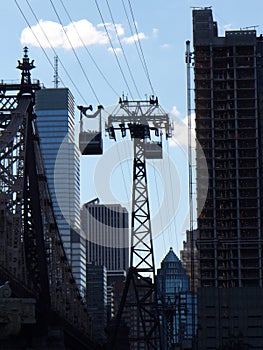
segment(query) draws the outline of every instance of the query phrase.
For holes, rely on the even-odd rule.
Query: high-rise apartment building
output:
[[[86,262],[85,239],[81,236],[80,219],[80,167],[79,152],[77,147],[74,142],[74,99],[68,88],[59,88],[55,89],[43,89],[36,92],[36,100],[35,109],[37,117],[37,123],[40,139],[41,148],[50,192],[53,204],[54,212],[66,254],[71,265],[74,277],[78,285],[83,288],[86,288]]]
[[[123,271],[127,270],[129,266],[129,229],[128,214],[127,209],[118,204],[100,204],[98,198],[84,204],[81,211],[81,218],[82,228],[86,236],[87,242],[87,262],[95,262],[99,265],[104,265],[107,269],[107,271],[119,271],[123,276]]]
[[[263,208],[262,197],[262,154],[263,107],[262,103],[263,83],[263,45],[262,36],[257,36],[256,30],[236,30],[226,31],[224,36],[219,36],[217,24],[213,19],[211,8],[193,9],[193,23],[196,117],[196,136],[203,150],[207,165],[206,169],[199,153],[197,151],[197,196],[199,241],[198,246],[199,271],[198,314],[198,341],[199,349],[229,349],[231,341],[239,341],[240,349],[244,346],[255,349],[263,349],[263,312],[262,263],[262,212]],[[204,206],[200,204],[204,199],[204,175],[208,169],[208,191]]]

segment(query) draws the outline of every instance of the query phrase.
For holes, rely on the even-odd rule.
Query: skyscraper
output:
[[[118,204],[100,204],[99,199],[97,198],[84,204],[81,211],[81,225],[86,238],[87,270],[87,297],[88,305],[93,305],[92,297],[96,298],[96,293],[91,297],[89,292],[93,287],[97,289],[97,281],[99,277],[93,279],[91,272],[97,270],[98,274],[100,269],[106,272],[109,296],[107,303],[109,320],[115,315],[116,316],[121,299],[125,278],[129,265],[129,229],[128,214],[127,209]],[[95,322],[101,318],[102,312],[106,306],[102,300],[96,302],[96,308],[93,308],[91,312]],[[126,315],[126,319],[129,325],[131,315]],[[113,334],[109,331],[109,337]]]
[[[204,199],[203,186],[204,162],[197,152],[197,196],[199,241],[198,246],[199,267],[198,320],[199,325],[198,342],[200,349],[229,349],[231,339],[236,342],[239,337],[240,347],[247,346],[257,349],[263,349],[263,316],[261,311],[263,307],[262,274],[262,151],[262,130],[263,54],[263,45],[262,36],[257,37],[256,30],[241,30],[227,31],[223,37],[218,35],[217,23],[213,21],[212,10],[208,8],[193,10],[193,25],[195,72],[196,130],[197,138],[206,158],[208,173],[208,191],[204,206],[199,205]]]
[[[193,336],[192,331],[192,302],[193,295],[190,291],[190,279],[183,267],[181,262],[171,247],[169,251],[161,263],[161,267],[157,271],[157,292],[162,323],[161,331],[162,331],[163,346],[164,350],[168,350],[176,348],[191,349],[192,341]]]
[[[118,204],[100,204],[98,198],[86,203],[82,206],[81,216],[82,228],[86,236],[87,242],[87,262],[95,262],[99,265],[104,265],[108,271],[126,271],[129,266],[129,232],[128,213],[126,209]]]
[[[81,236],[80,225],[80,173],[79,152],[74,142],[74,99],[68,88],[58,88],[56,89],[43,89],[36,92],[36,101],[35,108],[42,152],[49,188],[51,195],[54,210],[59,230],[67,256],[71,265],[74,276],[78,285],[83,288],[86,288],[86,264],[85,239]]]

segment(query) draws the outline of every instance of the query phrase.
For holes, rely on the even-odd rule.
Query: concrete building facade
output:
[[[256,30],[240,30],[226,31],[224,36],[219,36],[217,24],[213,19],[211,8],[193,9],[194,68],[196,119],[196,135],[206,160],[206,165],[197,149],[197,199],[199,240],[198,245],[199,275],[198,308],[198,349],[227,349],[231,338],[242,338],[242,346],[255,349],[263,349],[263,316],[255,310],[263,308],[262,267],[262,188],[262,139],[263,45],[262,36],[257,36]],[[204,193],[203,189],[204,175],[208,169],[208,191],[203,208]]]

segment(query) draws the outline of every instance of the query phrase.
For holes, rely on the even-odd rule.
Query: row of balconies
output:
[[[219,90],[221,91],[214,90],[212,91],[208,89],[204,89],[202,90],[198,90],[196,93],[196,100],[200,101],[213,99],[215,101],[213,102],[222,101],[224,102],[237,100],[238,102],[242,101],[243,102],[252,100],[256,100],[255,91],[252,89],[246,90],[248,91],[243,90],[239,91],[238,89],[236,94],[235,95],[233,90],[229,91],[224,90],[224,91]]]
[[[210,79],[209,74],[206,74],[209,78],[204,80],[205,79],[199,80],[195,79],[195,89],[197,93],[200,93],[207,90],[211,93],[211,88],[212,86],[214,92],[217,91],[221,91],[229,93],[235,90],[241,93],[243,89],[245,93],[255,92],[255,81],[252,79],[248,81],[249,80],[236,80],[234,83],[234,79],[230,80],[220,79],[214,80]]]
[[[196,85],[197,80],[198,81],[232,81],[236,80],[237,81],[239,80],[248,82],[249,86],[253,85],[254,86],[255,84],[254,69],[253,72],[247,72],[247,70],[236,70],[235,75],[233,70],[229,70],[226,72],[224,68],[222,71],[218,70],[213,72],[213,77],[211,74],[209,69],[205,71],[204,69],[202,73],[198,72],[195,72],[195,78],[194,80]],[[245,83],[242,84],[245,85]]]
[[[251,110],[242,109],[242,114],[238,113],[241,111],[225,110],[220,110],[213,111],[214,113],[214,122],[215,122],[222,119],[224,120],[235,121],[244,121],[248,123],[252,122],[256,122],[255,121],[256,116],[254,112],[252,113],[251,114]],[[211,114],[211,110],[207,109],[208,110],[200,110],[198,111],[197,120],[202,120],[206,121],[208,120],[210,121],[212,119]]]
[[[234,262],[226,257],[223,258],[227,260],[222,265],[218,265],[217,268],[218,273],[218,277],[224,277],[224,273],[228,273],[237,274],[237,273],[239,269],[236,259],[235,262]],[[206,263],[205,264],[201,264],[200,269],[206,273],[213,273],[216,267],[212,264]],[[251,266],[247,266],[243,264],[240,265],[241,274],[248,270],[251,271],[255,270],[258,271],[259,266],[258,262],[256,265],[252,264],[249,265]]]
[[[233,71],[240,72],[244,72],[252,77],[254,77],[254,72],[256,67],[253,61],[251,64],[245,64],[241,62],[225,62],[227,61],[215,62],[211,63],[207,61],[203,62],[197,62],[196,60],[194,69],[195,71],[195,75],[198,74],[203,74],[207,72],[210,72],[212,67],[213,74],[215,74],[218,72],[225,72],[232,73]]]
[[[205,146],[204,141],[210,141],[212,144],[214,139],[215,143],[215,149],[220,149],[253,148],[258,148],[257,141],[257,135],[255,130],[246,130],[246,132],[240,131],[239,133],[231,132],[231,129],[229,132],[224,130],[221,131],[217,130],[213,133],[209,133],[205,130],[196,129],[197,138],[200,143],[202,147]],[[238,143],[236,148],[236,139]]]
[[[214,104],[212,106],[212,101],[208,96],[206,99],[201,97],[201,98],[197,97],[196,102],[196,110],[201,110],[211,109],[213,106],[213,109],[215,113],[219,111],[225,112],[227,111],[231,113],[231,111],[235,111],[240,112],[244,110],[248,111],[249,109],[250,113],[250,114],[254,115],[254,119],[255,118],[255,114],[250,112],[256,110],[255,109],[256,107],[256,99],[253,98],[244,100],[244,99],[237,100],[237,104],[235,106],[234,99],[230,100],[223,99],[221,100],[214,100]]]
[[[217,215],[215,219],[214,219],[213,215],[209,216],[210,215],[204,215],[204,217],[198,219],[199,227],[200,230],[210,230],[216,228],[216,229],[220,235],[221,229],[223,232],[227,228],[231,231],[232,229],[231,235],[235,232],[235,228],[240,227],[240,233],[242,237],[249,237],[253,234],[254,230],[258,231],[258,224],[257,213],[251,214],[245,218],[238,217],[235,209],[233,208],[221,213]],[[206,238],[212,238],[211,236]],[[211,231],[211,235],[213,235],[212,233]],[[230,211],[233,210],[233,212]],[[216,223],[213,222],[216,221]]]
[[[213,121],[213,123],[211,119],[206,118],[208,119],[201,118],[196,120],[196,128],[197,132],[201,132],[204,131],[209,130],[211,134],[213,130],[219,133],[222,132],[229,132],[231,136],[236,131],[237,136],[240,136],[239,132],[240,133],[246,133],[247,131],[251,133],[256,132],[255,120],[254,119],[248,120],[249,119],[244,120],[240,120],[236,121],[232,118],[228,118],[227,116],[223,116],[221,119],[218,115]],[[213,128],[212,127],[213,124]]]
[[[242,158],[239,158],[238,163],[234,160],[223,160],[225,159],[219,160],[220,159],[215,160],[214,164],[207,159],[207,163],[206,165],[208,169],[214,169],[215,173],[221,172],[223,170],[232,174],[236,174],[237,173],[233,170],[238,170],[240,174],[241,171],[241,177],[243,177],[243,170],[255,170],[259,168],[256,161],[254,160],[250,160]],[[256,176],[256,173],[253,174]]]

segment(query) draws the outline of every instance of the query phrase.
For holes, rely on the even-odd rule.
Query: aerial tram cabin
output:
[[[144,150],[145,158],[148,159],[162,159],[162,154],[163,156],[162,149],[162,141],[156,141],[158,142],[152,141],[148,142],[147,142],[143,145],[145,146]]]
[[[103,154],[103,143],[101,125],[101,111],[103,108],[102,106],[98,106],[98,110],[93,114],[91,115],[87,115],[86,113],[88,109],[92,111],[92,106],[90,105],[89,107],[77,106],[80,111],[80,123],[79,144],[79,148],[82,155],[99,155]],[[98,130],[92,130],[88,129],[84,130],[83,125],[83,115],[87,117],[88,118],[99,118],[99,125]]]

